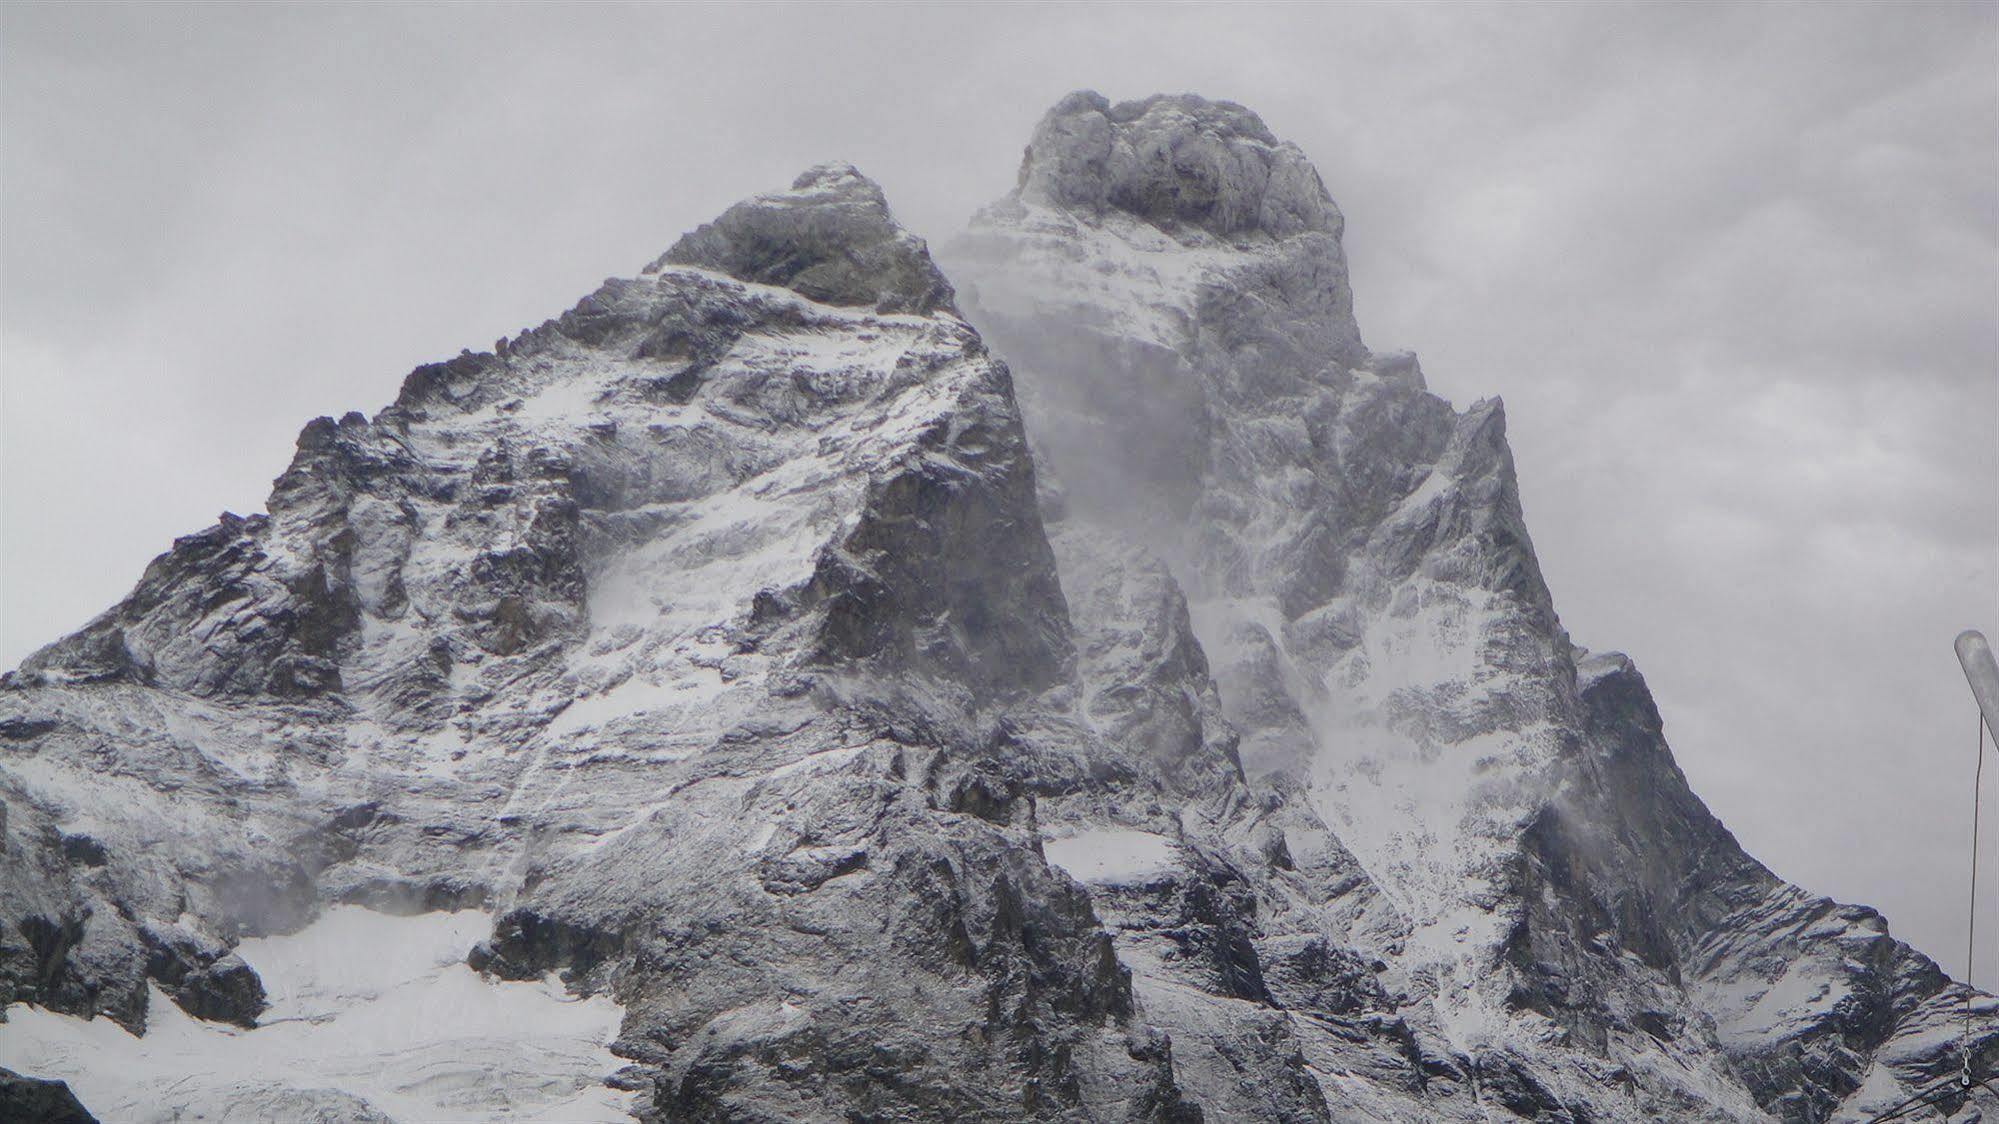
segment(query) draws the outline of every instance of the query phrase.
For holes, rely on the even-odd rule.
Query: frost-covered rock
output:
[[[1534,558],[1497,401],[1458,410],[1430,393],[1413,354],[1369,352],[1354,325],[1337,209],[1307,159],[1239,105],[1172,96],[1119,105],[1078,93],[1041,122],[1014,190],[952,248],[963,301],[871,181],[837,164],[745,202],[536,330],[413,372],[389,408],[308,424],[268,506],[176,541],[125,600],[0,681],[0,1066],[60,1078],[112,1118],[839,1120],[1852,1120],[1956,1070],[1962,989],[1864,910],[1812,898],[1753,862],[1686,788],[1636,668],[1571,646]],[[1992,1000],[1971,997],[1980,1071],[1999,1055]],[[53,1095],[0,1071],[0,1097]]]
[[[958,316],[921,243],[893,226],[878,189],[848,169],[820,169],[696,232],[639,280],[612,280],[564,316],[485,353],[419,369],[381,414],[313,422],[263,514],[180,540],[119,607],[27,661],[2,690],[7,861],[0,880],[7,1001],[147,1027],[164,995],[201,1018],[278,1019],[230,946],[307,927],[333,902],[401,912],[485,906],[497,921],[458,952],[494,978],[538,980],[550,972],[624,1007],[620,1049],[646,1112],[675,1117],[839,1118],[873,1112],[971,1119],[1183,1116],[1165,1043],[1132,1018],[1129,986],[1082,888],[1042,859],[1031,797],[1000,757],[1002,713],[1074,680],[1074,641],[1006,371]]]
[[[828,304],[872,306],[879,311],[926,314],[951,307],[954,292],[933,264],[924,241],[895,224],[880,188],[847,164],[826,164],[806,171],[788,191],[759,196],[734,206],[716,220],[683,237],[647,270],[651,274],[670,264],[715,269],[742,280],[783,286]]]
[[[1446,1119],[1492,1111],[1569,1119],[1822,1119],[1884,1107],[1954,1070],[1962,1055],[1944,1028],[1966,993],[1864,910],[1811,898],[1750,860],[1686,787],[1642,680],[1623,657],[1578,658],[1534,558],[1497,400],[1458,411],[1431,393],[1412,353],[1369,353],[1353,322],[1338,213],[1306,161],[1239,105],[1165,96],[1116,105],[1086,92],[1061,101],[1038,126],[1014,193],[981,212],[945,255],[969,316],[1010,361],[1043,475],[1061,481],[1062,540],[1162,559],[1180,584],[1260,813],[1214,822],[1234,850],[1184,846],[1178,875],[1095,887],[1146,1014],[1173,1034],[1183,1085],[1230,1118]],[[1990,1001],[1979,996],[1972,1040],[1981,1069],[1999,1060]],[[1243,1099],[1232,1075],[1252,1069],[1263,1100]],[[1059,548],[1065,586],[1091,563]],[[1275,1057],[1310,1080],[1280,1080]]]
[[[1113,209],[1135,215],[1171,232],[1190,226],[1224,237],[1257,233],[1280,238],[1307,232],[1340,236],[1343,218],[1302,150],[1273,136],[1256,114],[1233,102],[1211,102],[1195,95],[1162,95],[1115,105],[1094,92],[1082,91],[1065,98],[1043,119],[1030,143],[1021,169],[1018,196],[1025,201],[1100,216]]]

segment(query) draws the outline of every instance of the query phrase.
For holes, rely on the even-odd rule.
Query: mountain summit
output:
[[[1024,201],[1100,217],[1111,208],[1167,229],[1196,228],[1227,239],[1263,234],[1276,239],[1311,231],[1339,238],[1344,220],[1311,163],[1297,146],[1274,138],[1256,114],[1232,102],[1211,102],[1196,95],[1160,96],[1114,106],[1099,94],[1085,90],[1063,99],[1040,122],[1024,156],[1016,195]]]
[[[1317,979],[1327,954],[1351,954],[1381,992],[1268,991],[1269,1023],[1235,1003],[1195,1001],[1176,960],[1138,955],[1137,925],[1100,893],[1145,1010],[1170,1032],[1189,1096],[1226,1118],[1450,1119],[1487,1112],[1556,1119],[1825,1119],[1882,1109],[1956,1071],[1967,1045],[1983,1067],[1994,1049],[1991,1000],[1979,996],[1966,1034],[1964,990],[1889,934],[1877,914],[1806,895],[1756,864],[1693,795],[1665,745],[1659,713],[1629,658],[1589,654],[1569,641],[1535,557],[1497,399],[1459,410],[1429,392],[1415,355],[1368,350],[1353,319],[1340,216],[1308,162],[1242,106],[1183,95],[1115,104],[1086,91],[1060,101],[1037,126],[1016,190],[982,211],[944,256],[968,316],[1012,367],[1067,587],[1066,541],[1110,541],[1160,560],[1186,592],[1191,622],[1252,787],[1282,794],[1282,816],[1312,815],[1320,826],[1284,828],[1285,862],[1246,914],[1264,980]],[[1309,1081],[1239,1085],[1233,1043],[1252,1033],[1278,1036],[1298,1050]],[[1384,1044],[1357,1045],[1363,1013],[1409,1035],[1404,1105],[1382,1079]],[[1317,847],[1340,876],[1312,890],[1282,890]]]
[[[651,274],[668,265],[707,267],[746,281],[779,285],[826,304],[874,306],[878,311],[927,313],[952,307],[953,291],[930,259],[925,242],[903,230],[892,217],[881,189],[850,165],[834,162],[807,170],[786,191],[759,196],[732,207],[716,220],[683,237],[646,271]]]
[[[539,329],[412,373],[392,406],[308,424],[268,509],[179,539],[124,601],[0,680],[0,1095],[58,1104],[55,1077],[106,1118],[237,1114],[345,1119],[952,1120],[1825,1120],[1861,1118],[1999,1052],[1993,1006],[1890,937],[1879,916],[1794,889],[1748,858],[1687,788],[1635,666],[1571,644],[1535,560],[1497,401],[1458,410],[1429,392],[1413,354],[1370,352],[1354,323],[1338,210],[1307,158],[1241,106],[1182,95],[1118,104],[1076,93],[1037,126],[1017,184],[941,254],[896,224],[880,187],[839,163],[737,205]]]

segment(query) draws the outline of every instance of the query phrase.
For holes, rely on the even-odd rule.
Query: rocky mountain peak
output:
[[[897,226],[880,188],[846,164],[825,164],[693,231],[637,279],[614,278],[538,329],[412,372],[392,407],[309,423],[267,510],[177,539],[125,600],[0,683],[0,1118],[62,1111],[60,1075],[90,1111],[236,1118],[910,1121],[1563,1121],[1829,1124],[1946,1087],[1937,1110],[1994,1112],[1991,1092],[1948,1087],[1999,1060],[1999,1009],[1890,936],[1880,915],[1790,887],[1747,855],[1686,785],[1636,665],[1571,644],[1536,560],[1497,398],[1458,409],[1429,390],[1413,354],[1369,352],[1355,327],[1336,210],[1308,161],[1241,106],[1183,95],[1120,103],[1080,92],[1042,121],[1018,187],[951,248],[965,315],[922,241]]]
[[[1339,236],[1343,218],[1307,157],[1294,145],[1277,139],[1254,112],[1236,103],[1189,94],[1156,96],[1114,104],[1091,90],[1068,95],[1043,117],[1025,153],[1016,196],[1026,201],[1098,215],[1115,208],[1170,231],[1192,227],[1230,239],[1260,234],[1280,238],[1311,231]]]
[[[1430,391],[1414,355],[1370,352],[1355,325],[1338,212],[1307,160],[1243,107],[1183,95],[1116,104],[1087,91],[1064,98],[1036,128],[1014,193],[981,213],[949,254],[969,318],[1009,364],[1041,473],[1061,482],[1057,545],[1066,587],[1098,541],[1157,558],[1184,591],[1190,628],[1249,786],[1271,786],[1270,824],[1223,828],[1271,845],[1263,827],[1282,824],[1283,847],[1263,847],[1270,869],[1323,869],[1346,902],[1287,932],[1276,896],[1258,901],[1252,949],[1211,980],[1146,947],[1153,910],[1130,897],[1096,894],[1149,1016],[1174,1039],[1176,1073],[1189,1097],[1224,1119],[1336,1119],[1777,1120],[1812,1124],[1888,1106],[1960,1065],[1967,1045],[1941,1033],[1967,994],[1866,912],[1789,887],[1748,856],[1686,785],[1644,680],[1623,656],[1588,657],[1571,645],[1537,562],[1497,398],[1459,409]],[[1396,1010],[1422,1058],[1459,1058],[1457,1074],[1419,1064],[1417,1104],[1389,1105],[1381,1093],[1322,1082],[1292,1105],[1240,1099],[1239,1063],[1208,1064],[1240,1037],[1241,1000],[1321,1014],[1288,1024],[1317,1072],[1359,1073],[1371,1065],[1322,1033],[1357,1010]],[[1998,1045],[1980,996],[1975,1059]],[[1379,981],[1334,998],[1333,977]],[[1343,947],[1372,973],[1333,968]]]
[[[892,216],[881,188],[849,164],[831,161],[806,170],[784,191],[761,194],[734,205],[715,220],[682,237],[645,271],[653,274],[669,264],[714,269],[741,280],[787,287],[815,301],[834,305],[870,306],[883,313],[908,312],[923,314],[953,307],[954,291],[933,263],[924,240],[905,231]]]

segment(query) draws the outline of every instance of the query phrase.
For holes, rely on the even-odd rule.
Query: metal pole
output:
[[[1977,630],[1966,630],[1957,636],[1954,647],[1981,712],[1986,726],[1999,740],[1999,663],[1995,663],[1992,648],[1984,635]]]

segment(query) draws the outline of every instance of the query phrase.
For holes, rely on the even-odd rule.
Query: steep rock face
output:
[[[1821,1119],[1882,1108],[1951,1070],[1961,1055],[1945,1024],[1967,992],[1889,935],[1872,912],[1811,898],[1751,861],[1691,793],[1671,759],[1644,683],[1620,656],[1578,661],[1535,562],[1497,400],[1458,412],[1428,391],[1414,355],[1369,353],[1353,322],[1338,213],[1306,161],[1240,106],[1177,96],[1114,105],[1087,92],[1064,99],[1037,126],[1015,192],[982,212],[944,255],[970,316],[1010,361],[1044,476],[1060,480],[1063,518],[1162,559],[1181,583],[1250,779],[1267,778],[1274,807],[1323,817],[1363,906],[1321,914],[1319,941],[1277,935],[1272,904],[1292,871],[1245,877],[1231,911],[1285,953],[1281,972],[1260,961],[1261,992],[1236,975],[1202,979],[1133,952],[1135,988],[1172,980],[1201,1010],[1151,1012],[1171,1032],[1190,1093],[1212,1099],[1226,1079],[1188,1064],[1224,1000],[1277,1017],[1271,1052],[1299,1051],[1336,1117],[1442,1119],[1459,1110],[1574,1119]],[[1408,1054],[1356,1057],[1351,1034],[1312,1014],[1300,994],[1401,1020]],[[1124,892],[1098,897],[1113,926],[1189,908]],[[1313,986],[1357,964],[1380,965],[1380,988]],[[1977,998],[1972,1043],[1980,1059],[1995,1048],[1989,999]],[[1294,1110],[1242,1105],[1248,1115],[1284,1117]],[[1301,830],[1281,833],[1295,859]]]
[[[198,1016],[254,1021],[262,993],[228,948],[244,936],[297,930],[327,901],[407,911],[482,904],[498,921],[474,963],[499,977],[562,972],[574,987],[619,998],[642,1111],[670,1119],[1183,1119],[1199,1115],[1179,1098],[1167,1043],[1133,1018],[1129,981],[1083,890],[1042,859],[1031,797],[999,757],[1001,712],[1074,687],[1074,642],[1007,373],[958,316],[921,243],[894,227],[878,188],[844,166],[827,166],[691,235],[637,280],[611,280],[568,314],[487,352],[416,370],[388,410],[309,424],[264,516],[234,518],[175,543],[122,604],[9,675],[3,692],[6,871],[0,877],[6,999],[144,1026],[149,983]]]
[[[1093,93],[1066,98],[1038,127],[1027,151],[1017,192],[988,209],[956,249],[965,278],[976,278],[979,309],[995,323],[1036,324],[1039,332],[1017,331],[1008,359],[1039,374],[1027,387],[1036,435],[1060,465],[1064,449],[1097,446],[1117,451],[1064,480],[1080,497],[1101,508],[1144,503],[1136,519],[1151,519],[1153,505],[1184,516],[1211,470],[1228,470],[1211,395],[1265,399],[1310,390],[1320,369],[1341,369],[1367,355],[1353,321],[1337,208],[1298,148],[1273,139],[1254,115],[1238,106],[1184,96],[1111,106]],[[1226,264],[1238,282],[1227,287],[1205,283],[1209,268]],[[1212,382],[1192,376],[1192,363],[1228,373]],[[1006,259],[1005,271],[980,269],[981,258]]]
[[[613,1085],[656,1120],[1854,1120],[1956,1070],[1962,1002],[1981,1073],[1999,1051],[1991,1001],[1952,983],[1867,911],[1812,898],[1754,863],[1686,788],[1636,668],[1571,646],[1534,560],[1498,401],[1459,410],[1428,392],[1414,355],[1369,353],[1354,323],[1338,211],[1306,158],[1241,106],[1176,96],[1122,104],[1075,94],[1037,128],[1015,189],[953,248],[965,306],[1019,373],[990,355],[922,241],[897,227],[877,186],[839,164],[742,203],[537,330],[414,372],[387,410],[309,424],[263,515],[224,518],[156,559],[128,599],[0,680],[0,1000],[143,1026],[161,1008],[265,1033],[296,999],[256,974],[245,938],[303,931],[337,902],[402,914],[477,907],[438,929],[486,980],[550,980],[623,1009]],[[159,1105],[163,1114],[227,1103],[386,1118],[354,1091],[256,1082]],[[551,1109],[527,1066],[484,1081],[472,1113],[501,1118]]]
[[[1608,915],[1600,923],[1625,946],[1669,967],[1690,993],[1698,1012],[1714,1021],[1720,1042],[1760,1104],[1781,1120],[1815,1120],[1878,1109],[1901,1099],[1896,1088],[1921,1088],[1957,1075],[1968,1049],[1975,1073],[1986,1074],[1999,1058],[1994,1001],[1951,982],[1936,964],[1890,936],[1885,920],[1871,909],[1832,902],[1785,883],[1746,854],[1689,790],[1664,741],[1659,715],[1641,677],[1628,659],[1614,654],[1587,658],[1579,664],[1599,783],[1548,809],[1545,823],[1574,838],[1550,849],[1574,876],[1594,885]],[[1953,1097],[1938,1107],[1954,1114],[1968,1105]],[[1975,1107],[1989,1114],[1993,1105],[1981,1099]]]

